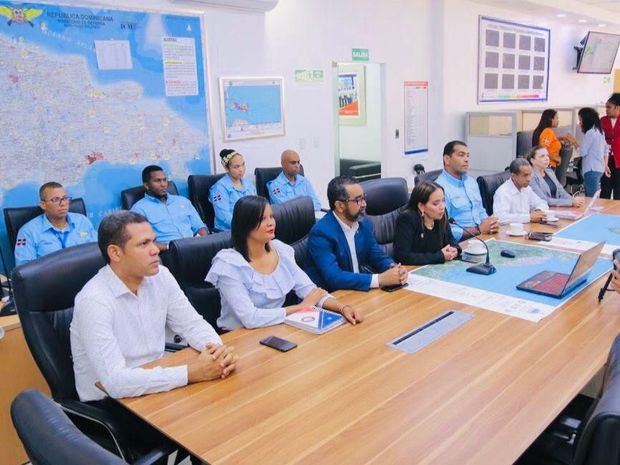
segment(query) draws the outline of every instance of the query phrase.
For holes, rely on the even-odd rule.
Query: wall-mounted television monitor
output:
[[[612,71],[619,45],[620,45],[620,35],[590,31],[584,40],[584,46],[581,52],[577,68],[577,73],[602,74],[608,74]]]

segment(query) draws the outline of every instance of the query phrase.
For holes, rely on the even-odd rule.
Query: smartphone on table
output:
[[[291,350],[297,346],[297,344],[293,342],[280,338],[276,336],[270,336],[259,341],[261,344],[277,350],[282,352],[286,352]]]

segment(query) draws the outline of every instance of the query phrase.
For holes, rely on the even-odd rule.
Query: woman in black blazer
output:
[[[443,188],[434,182],[421,182],[413,189],[407,209],[402,212],[397,220],[394,244],[394,251],[395,259],[406,265],[415,265],[438,264],[452,260],[459,256],[461,250],[451,231],[445,212],[445,198]]]

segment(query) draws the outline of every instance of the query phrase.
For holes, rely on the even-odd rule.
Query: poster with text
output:
[[[428,151],[428,81],[404,81],[404,108],[405,112],[404,117],[404,155],[411,155],[426,152]]]
[[[478,102],[533,101],[546,101],[548,97],[550,29],[525,25],[487,17],[479,16]]]
[[[365,93],[365,65],[339,65],[338,72],[339,125],[363,126],[366,125],[366,113],[365,104],[366,100]]]

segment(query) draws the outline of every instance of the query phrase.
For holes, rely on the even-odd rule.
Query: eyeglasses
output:
[[[355,202],[358,206],[363,203],[366,203],[366,197],[365,195],[363,196],[357,197],[353,199],[341,199],[341,201],[346,202]]]
[[[62,197],[55,197],[45,200],[46,201],[56,205],[60,204],[64,202],[69,202],[73,199],[72,198],[68,196],[64,196]]]

